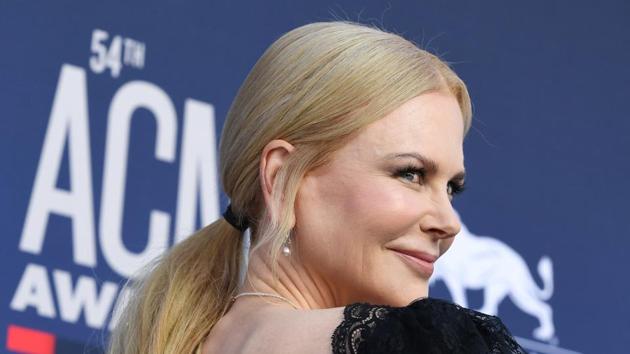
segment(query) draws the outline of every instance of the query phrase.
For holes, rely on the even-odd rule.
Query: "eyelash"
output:
[[[423,181],[426,175],[426,171],[422,168],[421,168],[411,164],[397,170],[396,173],[397,176],[402,177],[407,174],[412,173],[419,175],[421,181]],[[452,194],[450,194],[454,197],[459,194],[461,194],[466,188],[465,183],[461,184],[450,182],[449,185],[451,186]]]

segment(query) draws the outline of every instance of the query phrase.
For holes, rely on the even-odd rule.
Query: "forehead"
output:
[[[436,161],[442,168],[452,172],[463,170],[463,136],[464,124],[462,115],[458,102],[452,94],[441,92],[429,92],[411,99],[381,119],[369,125],[348,144],[347,151],[354,159],[363,160],[370,160],[384,158],[388,155],[399,153],[418,153]]]

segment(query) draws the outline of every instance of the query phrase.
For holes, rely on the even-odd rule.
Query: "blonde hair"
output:
[[[305,25],[288,32],[272,44],[254,66],[239,91],[227,115],[220,143],[220,174],[225,193],[230,197],[233,211],[250,220],[253,251],[265,244],[269,246],[271,264],[275,265],[282,245],[289,236],[293,226],[295,199],[301,179],[308,171],[326,163],[330,156],[363,128],[382,117],[410,99],[430,91],[441,90],[451,92],[458,101],[464,118],[464,133],[469,131],[472,116],[470,99],[465,85],[446,63],[400,36],[367,26],[348,22],[325,22]],[[227,311],[239,285],[242,239],[238,231],[221,218],[197,232],[168,251],[145,277],[133,284],[135,292],[111,336],[109,353],[191,353],[197,350],[212,328]],[[296,147],[277,174],[273,187],[271,208],[265,208],[262,198],[258,173],[261,152],[266,144],[273,139],[284,139]]]

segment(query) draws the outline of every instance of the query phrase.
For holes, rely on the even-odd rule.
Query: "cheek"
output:
[[[360,184],[337,176],[329,180],[321,178],[305,181],[296,201],[297,230],[300,241],[300,253],[305,266],[331,283],[344,285],[339,290],[342,296],[352,294],[360,298],[359,294],[376,296],[373,300],[384,301],[393,288],[398,288],[395,283],[383,288],[383,284],[389,284],[393,279],[392,275],[401,273],[399,263],[385,247],[388,242],[410,233],[418,224],[421,213],[421,194],[396,180],[385,176],[375,176],[363,177]]]
[[[418,201],[417,193],[393,181],[386,183],[376,181],[358,186],[349,192],[349,196],[341,202],[345,219],[355,227],[380,236],[395,237],[409,229],[417,221],[418,211],[417,205]]]
[[[298,197],[300,223],[305,231],[320,242],[327,240],[326,244],[339,246],[346,244],[357,246],[379,246],[409,231],[418,222],[420,197],[418,192],[389,177],[383,176],[363,176],[360,181],[342,176],[334,176],[330,178],[321,178],[305,181]]]

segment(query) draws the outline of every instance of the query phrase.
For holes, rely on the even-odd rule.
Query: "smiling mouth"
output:
[[[398,250],[392,250],[409,266],[415,271],[428,278],[433,274],[435,257],[428,255],[426,257],[420,258],[403,252]]]

